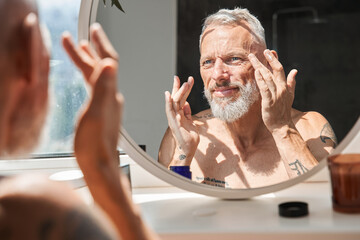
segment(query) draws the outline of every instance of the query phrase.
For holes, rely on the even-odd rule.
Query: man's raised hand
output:
[[[75,45],[71,37],[70,33],[67,32],[63,33],[62,39],[62,43],[64,48],[69,56],[77,67],[81,70],[86,80],[91,86],[95,83],[91,81],[91,77],[98,63],[103,59],[110,58],[117,62],[118,60],[118,55],[116,51],[107,37],[100,24],[96,23],[91,26],[90,30],[90,34],[92,42],[94,49],[87,40],[80,41],[79,46]]]
[[[174,82],[172,91],[171,95],[167,90],[165,93],[165,106],[166,114],[168,121],[169,127],[176,142],[175,154],[171,165],[190,165],[192,159],[194,155],[198,145],[199,141],[199,134],[197,128],[192,119],[191,114],[191,109],[189,104],[186,100],[190,93],[194,83],[193,77],[189,77],[187,82],[180,86],[180,79],[175,75]]]
[[[255,77],[262,99],[262,115],[264,123],[271,132],[284,126],[293,126],[291,116],[291,112],[295,91],[295,77],[297,73],[297,70],[293,69],[286,78],[283,67],[276,57],[275,54],[267,49],[264,53],[265,58],[272,69],[272,72],[260,62],[254,54],[249,54],[249,59],[255,71]]]

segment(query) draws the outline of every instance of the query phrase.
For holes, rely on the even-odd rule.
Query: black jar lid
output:
[[[305,202],[285,202],[280,204],[279,205],[279,215],[283,217],[287,217],[291,218],[296,217],[300,217],[308,215],[308,204]]]

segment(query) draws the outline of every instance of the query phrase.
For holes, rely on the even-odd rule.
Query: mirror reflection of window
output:
[[[51,68],[49,81],[50,85],[50,95],[49,114],[46,125],[43,131],[43,137],[38,149],[34,152],[39,153],[67,153],[72,151],[74,125],[79,108],[86,98],[86,92],[81,73],[77,71],[75,67],[66,55],[61,45],[61,35],[65,30],[70,32],[77,42],[77,35],[78,17],[81,0],[37,0],[39,11],[39,16],[41,23],[45,25],[50,33],[51,41],[51,55],[50,66]]]

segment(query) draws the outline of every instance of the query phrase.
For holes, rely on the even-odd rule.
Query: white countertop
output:
[[[225,240],[230,239],[325,239],[360,239],[360,214],[345,214],[333,212],[331,202],[331,195],[329,183],[302,183],[281,191],[245,200],[223,200],[184,191],[173,187],[133,189],[133,200],[140,205],[144,217],[148,224],[165,239],[204,239],[208,240],[215,239]],[[309,204],[309,216],[296,218],[286,218],[278,216],[278,204],[287,201],[303,201]]]

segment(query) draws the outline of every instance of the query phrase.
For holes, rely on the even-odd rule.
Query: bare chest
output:
[[[250,147],[242,151],[237,147],[232,137],[223,132],[216,134],[202,135],[200,139],[200,143],[191,166],[193,180],[198,182],[220,187],[231,188],[250,188],[263,186],[277,183],[289,179],[287,172],[278,152],[274,141],[265,142],[260,146]]]

